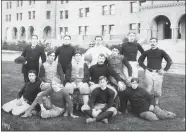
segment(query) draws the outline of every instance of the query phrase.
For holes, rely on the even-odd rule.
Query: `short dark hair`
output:
[[[126,35],[129,36],[131,34],[135,34],[136,36],[136,33],[132,31],[131,31]]]
[[[118,45],[112,45],[110,49],[113,50],[111,49],[116,49],[120,50],[120,46]]]
[[[64,39],[65,37],[69,37],[71,41],[71,36],[70,35],[66,35],[62,38]]]
[[[29,69],[28,74],[30,73],[34,73],[37,77],[36,70],[30,70]]]
[[[99,81],[103,80],[103,79],[107,81],[107,78],[104,76],[100,76],[99,79]]]
[[[157,43],[158,41],[158,39],[154,37],[152,37],[152,39],[151,37],[149,41],[155,39]]]
[[[137,78],[132,78],[131,80],[131,84],[133,82],[135,82],[139,83],[139,79]]]
[[[54,50],[51,50],[47,52],[47,56],[52,55],[50,54],[54,53],[56,52]]]
[[[103,40],[102,36],[95,36],[95,41],[96,39],[97,38],[101,38]]]
[[[32,37],[37,37],[38,40],[38,35],[33,34]]]

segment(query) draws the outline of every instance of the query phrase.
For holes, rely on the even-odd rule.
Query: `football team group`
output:
[[[82,53],[79,48],[75,49],[71,44],[71,36],[67,35],[63,37],[63,44],[55,50],[50,50],[46,55],[42,46],[38,45],[38,36],[33,34],[31,45],[25,48],[20,57],[15,59],[15,63],[22,64],[22,71],[24,78],[24,85],[17,95],[17,98],[4,104],[1,108],[6,112],[10,112],[14,115],[23,115],[20,117],[29,117],[33,115],[43,118],[47,118],[56,117],[61,115],[66,116],[70,116],[77,119],[79,117],[73,113],[74,105],[79,105],[79,102],[82,102],[81,111],[87,116],[86,123],[99,122],[108,123],[110,118],[118,114],[126,114],[127,111],[132,113],[141,118],[152,121],[170,118],[173,118],[177,115],[172,112],[163,109],[159,107],[159,102],[162,92],[163,74],[168,71],[172,63],[172,60],[168,54],[163,50],[158,48],[158,42],[157,38],[151,38],[149,41],[150,49],[144,51],[143,47],[138,43],[136,41],[136,34],[133,32],[128,32],[128,41],[119,45],[112,45],[109,49],[104,45],[102,36],[95,36],[95,46]],[[138,70],[139,66],[143,67],[145,76],[144,80],[146,87],[139,87]],[[165,59],[166,63],[165,67],[162,68],[162,60]],[[41,66],[39,63],[40,56],[42,61]],[[138,51],[142,54],[137,58]],[[79,98],[75,98],[74,94],[79,95]],[[143,61],[147,58],[147,63]],[[81,101],[77,101],[81,97]]]

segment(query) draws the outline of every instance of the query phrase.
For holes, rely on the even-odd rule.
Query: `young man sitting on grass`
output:
[[[30,106],[36,97],[39,92],[41,92],[41,88],[40,88],[42,84],[41,81],[38,80],[36,76],[37,76],[37,72],[34,70],[29,70],[28,72],[28,76],[29,82],[25,83],[25,84],[18,94],[16,99],[13,100],[3,105],[2,108],[5,112],[9,112],[12,111],[12,114],[15,115],[19,115],[25,112]],[[36,104],[35,106],[32,108],[35,108]]]
[[[169,118],[174,118],[176,115],[174,113],[164,110],[163,110],[157,105],[155,105],[155,100],[154,95],[150,94],[142,88],[139,87],[139,82],[138,78],[132,78],[131,81],[131,87],[127,87],[124,91],[121,91],[117,94],[119,95],[121,104],[120,103],[121,108],[121,112],[124,113],[126,109],[128,100],[130,101],[131,109],[132,112],[137,115],[144,119],[152,121]]]
[[[75,118],[79,116],[77,116],[73,115],[73,105],[71,100],[69,94],[64,91],[60,86],[60,79],[58,78],[53,78],[52,83],[52,88],[48,89],[45,91],[38,94],[36,99],[34,101],[30,107],[25,113],[26,114],[21,117],[27,117],[32,115],[32,111],[36,104],[42,101],[45,108],[46,109],[42,109],[41,112],[40,112],[36,114],[42,118],[45,118],[56,117],[63,114],[66,110],[67,111],[69,112],[71,117]],[[50,96],[50,101],[44,102],[46,101],[42,98],[46,96]],[[66,107],[67,105],[67,109]]]
[[[107,87],[107,78],[105,76],[101,76],[100,78],[99,76],[99,83],[100,87],[97,88],[92,91],[90,99],[89,105],[83,105],[81,109],[82,109],[83,112],[87,114],[90,118],[86,119],[86,123],[89,123],[99,121],[103,121],[104,123],[108,123],[108,119],[111,117],[116,115],[117,113],[117,111],[115,107],[113,107],[114,98],[116,97],[117,93],[111,89]]]

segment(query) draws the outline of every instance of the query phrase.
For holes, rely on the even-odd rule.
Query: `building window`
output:
[[[11,14],[9,14],[9,21],[11,21]]]
[[[9,7],[11,10],[12,5],[11,1],[10,0]]]
[[[7,9],[9,9],[9,3],[7,1]]]
[[[17,2],[17,7],[19,7],[19,0]]]
[[[6,22],[8,22],[8,15],[6,15]]]
[[[60,11],[60,19],[63,19],[63,11]]]
[[[52,2],[49,0],[47,0],[47,4],[50,4]]]
[[[102,15],[107,15],[108,13],[108,7],[109,6],[105,5],[103,6],[102,7]]]
[[[138,33],[140,33],[140,26],[141,26],[139,22],[138,24]]]
[[[46,19],[50,19],[51,12],[49,11],[47,11],[46,14]]]
[[[20,20],[22,20],[22,13],[20,13]]]
[[[85,8],[85,17],[88,17],[89,15],[89,8]]]
[[[134,32],[135,32],[137,28],[135,27],[137,26],[136,23],[133,23],[129,24],[129,30],[133,31]]]
[[[29,0],[29,4],[30,6],[32,1],[30,0]]]
[[[114,15],[115,13],[115,5],[110,5],[110,15]]]
[[[68,19],[68,10],[65,10],[65,19]]]
[[[69,3],[69,0],[66,0],[66,3]]]
[[[63,31],[63,27],[59,27],[60,35],[61,35]]]
[[[22,7],[23,4],[23,0],[20,0],[21,4]]]
[[[112,35],[113,35],[114,29],[114,25],[109,25],[109,34]]]
[[[80,8],[79,11],[79,17],[83,17],[83,8]]]
[[[35,11],[32,11],[33,15],[33,19],[35,19]]]
[[[28,12],[29,19],[31,19],[31,11]]]
[[[35,4],[35,0],[33,0],[33,4]]]
[[[89,27],[87,26],[85,26],[85,35],[87,36],[89,29]]]
[[[81,26],[79,26],[79,35],[83,35],[83,27]]]
[[[102,25],[102,34],[103,36],[107,34],[107,26],[106,25]]]
[[[130,12],[133,13],[137,12],[137,2],[130,2]]]
[[[17,22],[19,19],[19,13],[16,13],[17,18]]]
[[[68,31],[68,27],[64,27],[65,33],[64,31],[64,35],[67,35]]]
[[[63,4],[63,1],[65,0],[61,0],[61,4]]]

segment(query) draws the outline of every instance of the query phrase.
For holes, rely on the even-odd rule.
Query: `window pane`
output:
[[[60,19],[63,19],[63,11],[60,11]]]
[[[47,19],[50,19],[50,11],[47,11],[46,16]]]
[[[83,8],[82,8],[80,9],[79,10],[79,17],[83,17]]]
[[[61,4],[63,4],[63,0],[61,0]]]
[[[85,26],[85,35],[87,35],[89,30],[89,26]]]
[[[113,15],[115,14],[115,5],[110,5],[110,14]]]
[[[131,2],[131,13],[133,13],[137,12],[137,7],[138,9],[137,5],[137,2]]]
[[[65,10],[65,19],[68,19],[68,10]]]
[[[85,8],[85,15],[86,17],[89,16],[89,8]]]
[[[11,21],[11,15],[9,13],[9,21]]]
[[[109,34],[112,35],[113,35],[114,31],[114,25],[109,25]]]
[[[17,12],[17,21],[19,18],[19,14]]]
[[[19,0],[17,2],[17,7],[19,7]]]
[[[29,12],[29,19],[31,19],[31,12],[29,10],[28,14]]]
[[[35,11],[33,11],[33,19],[35,19]]]
[[[65,36],[68,32],[68,27],[65,27]]]
[[[22,20],[22,13],[20,13],[20,20]]]
[[[103,6],[103,15],[107,15],[108,13],[108,6],[104,5],[106,6]]]
[[[11,8],[11,3],[12,5],[11,0],[9,4],[10,4],[10,10]]]
[[[102,25],[102,35],[105,35],[107,32],[107,26],[106,25]]]
[[[7,10],[9,7],[9,3],[7,1]]]

